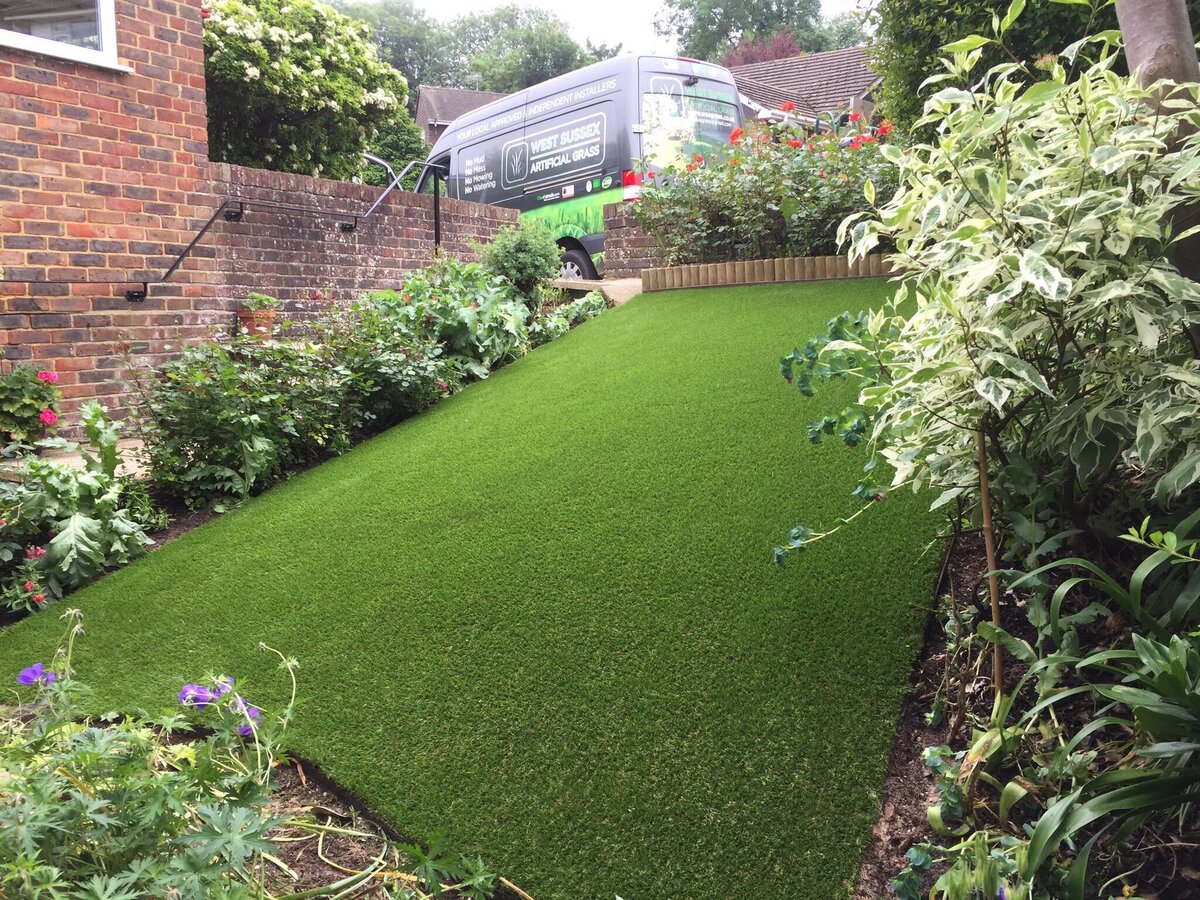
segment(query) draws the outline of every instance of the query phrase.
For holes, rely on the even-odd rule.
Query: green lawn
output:
[[[918,498],[895,496],[782,571],[771,563],[771,549],[797,520],[824,527],[856,507],[849,491],[864,457],[834,442],[814,448],[804,439],[805,422],[847,401],[852,385],[836,384],[809,400],[781,381],[776,360],[838,312],[879,302],[887,287],[877,280],[644,295],[577,330],[430,411],[213,522],[75,596],[88,626],[76,660],[105,707],[169,707],[181,683],[214,671],[237,675],[267,705],[284,697],[283,683],[256,645],[263,640],[299,659],[302,705],[290,736],[294,746],[406,832],[420,837],[446,825],[456,846],[485,859],[540,900],[727,898],[822,900],[846,896],[876,811],[894,727],[937,561],[925,548],[934,524]],[[0,634],[0,673],[48,658],[61,626],[49,612]]]

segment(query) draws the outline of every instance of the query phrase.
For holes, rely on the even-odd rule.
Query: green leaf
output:
[[[1012,0],[1005,14],[1000,23],[999,30],[1001,35],[1005,34],[1021,14],[1025,7],[1025,0]]]
[[[947,44],[943,45],[941,49],[947,52],[952,53],[967,52],[989,44],[994,43],[993,39],[981,35],[975,34]]]
[[[1025,280],[1047,299],[1057,301],[1065,300],[1071,289],[1071,283],[1055,265],[1041,255],[1031,250],[1026,250],[1022,255],[1020,261],[1020,271]]]

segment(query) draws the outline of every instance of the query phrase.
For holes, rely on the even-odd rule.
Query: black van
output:
[[[732,74],[718,66],[690,59],[624,55],[582,68],[490,103],[455,120],[435,144],[428,161],[449,169],[447,193],[450,197],[517,208],[523,215],[545,221],[563,250],[563,277],[596,278],[603,265],[603,205],[640,196],[641,176],[635,171],[637,159],[645,159],[650,171],[672,165],[678,167],[728,142],[731,130],[741,125],[741,110]],[[432,189],[426,177],[419,189]]]

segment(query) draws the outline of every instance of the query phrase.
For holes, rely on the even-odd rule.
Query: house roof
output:
[[[813,118],[819,113],[820,109],[807,98],[766,81],[734,73],[735,82],[741,95],[755,107],[764,110],[780,110],[783,103],[789,101],[795,104],[795,115],[804,118]]]
[[[730,69],[743,93],[760,103],[775,105],[774,94],[820,113],[847,106],[854,100],[864,97],[880,80],[880,76],[870,68],[867,48],[855,47],[737,66]],[[770,94],[755,96],[760,83],[770,90]]]
[[[447,125],[459,117],[506,95],[503,93],[421,85],[418,89],[418,98],[415,122],[423,128],[431,124]]]

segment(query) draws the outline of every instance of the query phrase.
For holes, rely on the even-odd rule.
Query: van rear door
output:
[[[641,156],[647,160],[652,170],[670,167],[681,168],[697,154],[705,155],[714,148],[728,144],[730,132],[742,123],[736,86],[727,70],[705,63],[678,59],[647,57],[641,60],[639,83],[640,90]]]

